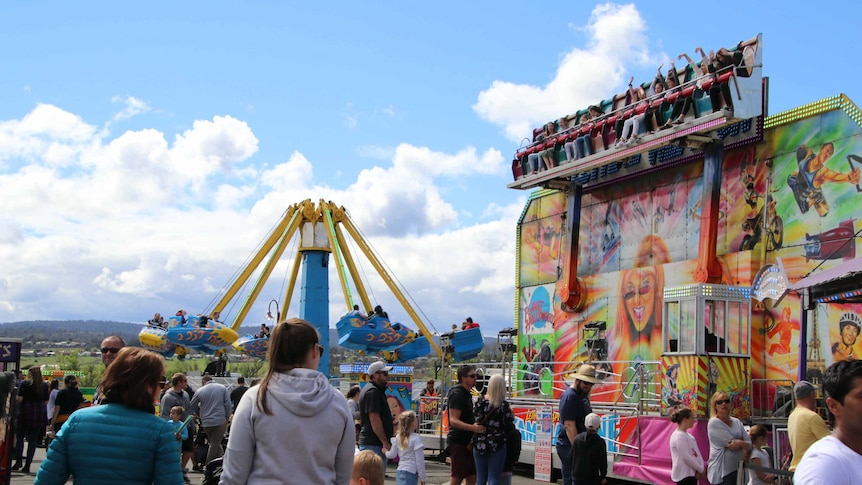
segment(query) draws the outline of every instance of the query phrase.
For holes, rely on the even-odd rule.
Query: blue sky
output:
[[[470,315],[491,334],[513,324],[515,223],[527,194],[507,189],[510,157],[531,128],[622,91],[630,75],[648,81],[659,64],[699,46],[712,50],[764,33],[764,74],[770,77],[771,114],[842,92],[861,102],[854,36],[862,9],[856,2],[781,2],[723,2],[721,16],[710,14],[711,5],[661,3],[517,2],[436,2],[432,4],[335,1],[320,6],[313,2],[153,2],[136,6],[124,3],[4,2],[0,12],[0,322],[34,319],[101,319],[139,321],[183,307],[193,313],[203,312],[287,206],[307,198],[329,200],[345,206],[416,302],[432,328],[442,330]],[[394,300],[382,285],[373,287],[375,301],[393,309]],[[278,298],[284,281],[272,281],[260,299]],[[333,316],[342,311],[342,298],[336,288],[331,295]],[[407,322],[406,312],[396,309],[389,316]],[[256,308],[247,324],[266,311]],[[275,273],[286,275],[286,261]]]

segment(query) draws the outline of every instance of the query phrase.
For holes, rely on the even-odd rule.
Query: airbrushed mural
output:
[[[565,239],[566,195],[552,191],[534,192],[520,222],[519,293],[519,362],[522,371],[535,377],[527,391],[543,394],[553,389],[542,387],[542,375],[550,360],[559,363],[553,372],[560,375],[591,356],[583,334],[590,322],[604,322],[607,354],[603,361],[662,361],[662,289],[694,282],[700,236],[703,163],[698,159],[591,191],[587,188],[583,196],[579,227],[578,274],[587,286],[587,305],[578,313],[561,310],[558,288],[567,250]],[[843,109],[837,109],[765,129],[761,139],[726,151],[723,156],[717,251],[724,285],[750,286],[758,268],[780,257],[791,281],[799,280],[817,267],[822,270],[856,257],[860,224],[862,148],[862,129]],[[751,329],[751,358],[746,368],[726,362],[714,363],[720,371],[713,382],[693,373],[695,362],[665,360],[662,364],[665,382],[661,400],[668,408],[681,405],[704,411],[705,396],[713,389],[728,390],[732,396],[743,396],[750,379],[795,379],[801,338],[809,344],[808,367],[814,377],[833,361],[862,356],[862,305],[821,305],[810,320],[808,335],[800,336],[800,300],[791,292],[775,307],[773,301],[753,302]],[[695,364],[711,371],[708,360]],[[610,400],[619,396],[594,394]]]

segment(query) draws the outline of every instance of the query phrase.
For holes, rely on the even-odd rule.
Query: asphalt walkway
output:
[[[449,481],[449,465],[429,458],[426,461],[426,474],[427,476],[426,485],[448,485]],[[35,474],[45,457],[46,451],[44,448],[37,448],[33,462],[31,466],[32,474],[27,475],[19,472],[12,472],[11,485],[32,485],[34,482]],[[512,481],[513,485],[521,485],[545,483],[536,481],[532,479],[532,468],[525,468],[523,469],[517,469]],[[396,467],[394,464],[390,464],[387,469],[387,474],[386,485],[395,485],[395,473]],[[202,473],[192,472],[188,475],[192,479],[192,484],[200,484],[203,477]],[[611,481],[610,484],[623,482],[615,482]],[[71,479],[66,483],[73,483]]]

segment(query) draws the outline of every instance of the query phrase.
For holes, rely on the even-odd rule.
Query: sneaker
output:
[[[614,147],[615,148],[619,148],[623,145],[624,141],[624,140],[619,139],[615,142]]]

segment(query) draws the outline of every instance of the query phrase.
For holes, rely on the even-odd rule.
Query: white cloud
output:
[[[349,115],[345,115],[344,124],[344,126],[350,129],[354,129],[358,126],[358,121],[356,117]]]
[[[626,65],[654,62],[648,50],[645,22],[633,4],[621,5],[606,3],[595,6],[587,25],[583,27],[589,38],[586,48],[574,48],[562,56],[552,80],[545,86],[520,84],[499,80],[493,81],[490,87],[480,93],[473,109],[483,119],[502,126],[507,137],[516,142],[532,135],[532,128],[578,110],[620,91],[624,84]]]
[[[151,107],[146,104],[143,100],[130,96],[123,98],[119,96],[116,96],[111,99],[115,103],[124,103],[125,105],[123,110],[114,115],[113,121],[118,121],[131,118],[139,114],[145,113],[151,110]]]
[[[143,321],[155,312],[170,313],[183,306],[196,313],[210,308],[241,265],[291,204],[304,200],[330,200],[344,207],[403,285],[433,319],[459,319],[477,300],[508,316],[514,250],[512,231],[520,207],[477,207],[481,220],[467,220],[454,201],[459,190],[470,190],[465,177],[503,174],[507,167],[499,150],[465,147],[451,154],[403,143],[393,148],[369,146],[358,151],[379,161],[361,171],[351,184],[336,188],[315,181],[315,165],[302,152],[293,152],[285,162],[252,162],[259,141],[246,123],[228,115],[193,121],[189,129],[172,136],[152,127],[113,135],[56,106],[39,105],[22,118],[0,121],[0,150],[0,265],[0,321],[57,318],[96,318]],[[293,257],[290,247],[262,294],[276,298]],[[392,308],[396,303],[366,261],[363,267],[376,300]],[[344,306],[335,294],[330,307],[334,317]],[[406,321],[406,313],[396,310],[393,317]],[[335,273],[330,286],[338,291]]]

